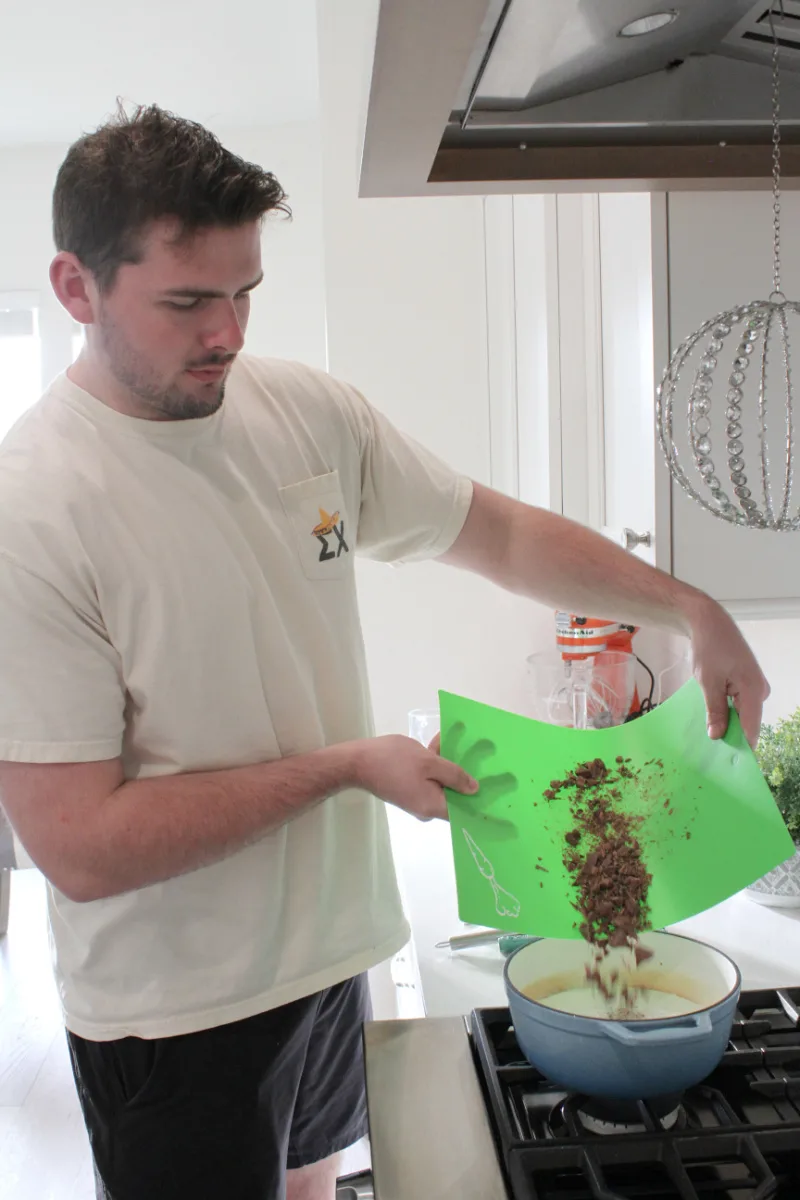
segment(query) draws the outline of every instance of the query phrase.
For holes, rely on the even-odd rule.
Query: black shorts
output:
[[[200,1032],[148,1040],[132,1037],[96,1043],[67,1032],[73,1070],[95,1161],[108,1200],[276,1200],[284,1195],[285,1169],[301,1167],[333,1155],[359,1140],[367,1132],[362,1027],[371,1014],[366,974],[269,1012]]]

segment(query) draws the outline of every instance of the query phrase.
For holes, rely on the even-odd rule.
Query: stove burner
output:
[[[800,1026],[796,1015],[800,1002],[800,989],[789,989],[783,994],[773,991],[743,992],[729,1045],[718,1067],[704,1082],[681,1095],[623,1104],[567,1094],[523,1059],[511,1027],[508,1009],[479,1009],[472,1014],[471,1029],[475,1056],[507,1184],[509,1200],[773,1200],[800,1200]]]
[[[577,1095],[560,1097],[552,1108],[545,1128],[555,1139],[580,1138],[587,1135],[604,1137],[628,1134],[657,1133],[686,1128],[688,1120],[679,1095],[663,1097],[648,1101],[618,1101]],[[529,1114],[535,1110],[532,1097],[529,1101]]]
[[[582,1097],[564,1101],[563,1109],[574,1104],[577,1124],[590,1133],[602,1136],[663,1131],[685,1127],[686,1115],[679,1102],[672,1098],[666,1103],[651,1102],[647,1104],[614,1105],[609,1102]]]

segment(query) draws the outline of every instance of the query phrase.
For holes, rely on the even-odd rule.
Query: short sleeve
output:
[[[473,488],[470,479],[457,472],[424,447],[397,429],[356,392],[353,399],[361,446],[362,486],[357,550],[365,556],[384,561],[403,562],[435,558],[449,550],[463,528],[472,500]]]
[[[97,623],[72,605],[55,587],[4,555],[0,555],[0,760],[34,763],[98,761],[117,757],[122,751],[125,695],[118,655]]]

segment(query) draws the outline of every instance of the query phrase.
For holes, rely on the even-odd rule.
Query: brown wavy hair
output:
[[[198,123],[174,115],[155,105],[139,107],[129,116],[120,104],[113,119],[73,143],[59,170],[53,192],[53,234],[57,250],[71,252],[91,271],[101,291],[111,290],[121,264],[141,262],[143,236],[154,221],[172,217],[178,222],[177,242],[191,238],[199,230],[215,226],[233,227],[261,219],[273,209],[291,216],[284,191],[274,175],[228,151],[215,135]]]

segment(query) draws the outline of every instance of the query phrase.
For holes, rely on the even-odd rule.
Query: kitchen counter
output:
[[[422,1200],[426,1198],[449,1198],[460,1200],[508,1200],[463,1019],[451,1019],[372,1022],[365,1025],[365,1059],[372,1159],[376,1200]]]
[[[742,893],[707,911],[670,928],[671,932],[682,934],[715,947],[728,954],[741,969],[744,989],[770,988],[800,985],[800,909],[772,909],[755,903]],[[415,945],[426,1013],[430,1018],[466,1015],[475,1008],[506,1005],[502,974],[504,959],[495,945],[454,952],[435,948],[435,943],[472,929],[455,921],[446,928],[437,928],[429,919],[425,927],[425,945],[421,944],[419,930],[415,930]]]

